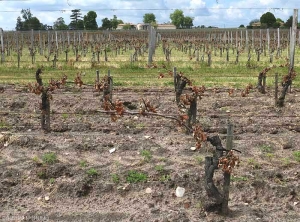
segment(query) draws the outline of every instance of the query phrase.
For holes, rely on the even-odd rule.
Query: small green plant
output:
[[[86,160],[81,160],[79,164],[80,166],[80,167],[84,168],[88,166],[86,165],[88,165]]]
[[[196,156],[194,157],[196,161],[198,164],[202,164],[203,162],[203,157],[201,156]]]
[[[163,165],[156,165],[155,168],[155,170],[159,172],[163,172],[165,170]]]
[[[64,120],[68,119],[69,116],[68,113],[62,113],[62,117]]]
[[[294,151],[293,154],[294,159],[298,162],[300,162],[300,151]]]
[[[144,159],[144,161],[148,162],[152,159],[152,155],[150,151],[148,150],[141,150],[140,155],[141,153],[141,155]]]
[[[143,123],[138,123],[136,126],[136,128],[140,129],[144,129],[145,128],[145,124]]]
[[[171,176],[167,174],[165,175],[163,175],[158,179],[162,182],[166,182],[170,180],[171,178]]]
[[[94,177],[98,175],[98,173],[96,169],[92,168],[91,167],[88,171],[87,169],[87,173],[90,177]]]
[[[284,166],[288,166],[290,163],[290,159],[286,157],[285,158],[281,158],[282,163]]]
[[[126,181],[130,183],[135,183],[147,181],[148,177],[147,174],[133,170],[130,170],[127,174]]]
[[[5,121],[6,120],[1,119],[0,122],[0,129],[7,128],[11,128],[10,124]]]
[[[269,160],[270,161],[273,159],[275,155],[272,153],[267,153],[265,154],[266,156]]]
[[[55,180],[54,178],[50,178],[49,182],[50,184],[54,184]]]
[[[42,160],[44,164],[55,164],[53,163],[57,162],[57,157],[55,153],[51,152],[47,153],[46,153],[42,156]]]
[[[32,159],[33,162],[38,163],[40,162],[39,158],[36,156],[35,155]]]
[[[271,146],[269,145],[265,145],[265,144],[259,147],[259,148],[262,152],[267,153],[271,153],[273,151]]]
[[[43,170],[38,172],[37,171],[37,175],[39,179],[47,179],[47,175],[45,171]]]
[[[237,177],[233,176],[232,178],[231,176],[231,181],[235,182],[244,181],[248,181],[248,178],[246,177],[240,176],[242,177]]]
[[[120,178],[118,174],[114,173],[112,174],[111,175],[112,181],[117,184],[118,183],[120,182]]]
[[[259,163],[253,158],[249,158],[248,160],[248,164],[250,165],[255,169],[260,169],[261,167]]]

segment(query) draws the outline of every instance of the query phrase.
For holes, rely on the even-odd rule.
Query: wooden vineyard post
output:
[[[43,71],[39,68],[36,72],[36,80],[38,84],[41,89],[41,97],[42,101],[41,106],[41,125],[42,129],[46,132],[49,132],[50,130],[50,100],[48,92],[49,89],[47,87],[46,90],[43,86],[42,77],[41,79],[40,75],[42,72]]]
[[[33,29],[31,29],[31,43],[30,54],[32,58],[32,63],[33,65],[35,61],[35,57],[34,42],[34,36]]]
[[[227,172],[224,172],[224,176],[223,191],[222,211],[223,215],[227,215],[229,210],[228,207],[229,196],[230,180],[231,174]],[[228,153],[233,147],[233,125],[229,122],[228,123],[227,130],[226,145],[226,149]]]
[[[96,70],[96,83],[99,84],[100,78],[99,74],[99,70]]]
[[[57,57],[56,53],[54,56],[53,63],[53,68],[56,68]]]
[[[298,15],[298,9],[294,9],[293,21],[291,33],[290,38],[290,61],[288,73],[285,77],[283,83],[283,88],[280,96],[277,101],[277,106],[282,107],[284,106],[284,103],[285,97],[289,87],[291,87],[292,81],[295,76],[294,65],[295,50],[296,36],[297,31]]]
[[[209,51],[208,54],[208,65],[210,68],[211,64],[211,51]]]
[[[106,86],[105,88],[104,86],[103,95],[104,100],[107,95],[112,102],[112,94],[113,84],[113,80],[110,74],[110,70],[108,70]]]
[[[4,63],[5,61],[4,44],[3,40],[4,38],[3,37],[4,33],[2,28],[0,28],[0,33],[1,47],[1,63]]]
[[[20,33],[17,32],[17,44],[16,42],[17,46],[17,56],[18,68],[20,68],[20,56],[22,55],[20,55],[19,40],[19,35],[18,34]]]
[[[173,75],[174,81],[175,93],[177,90],[177,79],[176,75],[177,75],[176,71],[176,67],[173,67]],[[177,103],[177,98],[176,101]]]
[[[156,32],[154,28],[150,25],[149,29],[148,42],[149,47],[148,50],[148,65],[151,65],[153,61],[153,55],[155,51],[156,36]]]
[[[275,107],[277,105],[278,101],[278,73],[275,73],[275,95],[274,93],[275,101]]]

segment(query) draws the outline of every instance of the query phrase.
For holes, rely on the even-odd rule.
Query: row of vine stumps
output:
[[[192,81],[186,77],[181,71],[178,74],[175,67],[173,73],[174,78],[175,94],[175,100],[178,107],[179,116],[176,117],[158,113],[156,107],[152,105],[150,101],[143,98],[141,99],[139,112],[134,112],[126,110],[122,101],[118,100],[114,102],[112,98],[113,94],[112,88],[113,82],[110,72],[100,80],[98,71],[97,70],[94,90],[98,92],[103,92],[100,102],[103,109],[98,112],[110,115],[112,121],[115,121],[126,114],[131,115],[154,116],[172,119],[184,127],[187,134],[192,133],[196,142],[195,149],[200,149],[203,142],[210,142],[215,148],[214,156],[207,156],[205,159],[205,189],[209,198],[204,207],[206,211],[215,211],[227,215],[229,211],[228,207],[229,195],[230,179],[232,171],[239,163],[239,159],[234,152],[241,152],[232,148],[232,141],[233,135],[232,124],[228,121],[227,138],[226,148],[223,147],[221,139],[218,135],[212,136],[208,136],[197,122],[197,101],[201,99],[205,91],[205,86],[197,87],[192,85]],[[55,80],[51,79],[47,87],[43,84],[41,76],[43,70],[39,69],[36,72],[36,84],[29,84],[30,91],[41,96],[41,127],[46,132],[50,132],[50,101],[52,98],[51,92],[64,86],[67,82],[67,76],[63,76],[62,80]],[[224,178],[223,191],[219,191],[213,182],[214,172],[220,168],[222,169]],[[260,92],[265,93],[265,84],[260,83],[265,82],[266,74],[271,68],[266,68],[259,74],[257,87]],[[291,84],[291,80],[295,78],[295,72],[284,77],[283,83],[284,91]],[[75,79],[74,82],[79,88],[83,86],[82,75],[78,74]],[[242,92],[242,96],[246,96],[253,87],[249,85],[246,90]],[[228,92],[229,96],[234,92]]]

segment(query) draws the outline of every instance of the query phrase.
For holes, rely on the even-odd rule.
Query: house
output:
[[[117,28],[115,29],[118,30],[123,30],[124,28],[124,26],[126,26],[130,25],[130,28],[128,29],[133,30],[137,29],[136,25],[132,23],[127,23],[125,24],[118,24]]]
[[[157,29],[164,30],[168,29],[168,30],[172,29],[176,29],[176,26],[172,24],[158,24],[157,27]]]
[[[136,26],[137,30],[148,30],[151,25],[150,23],[138,23]]]

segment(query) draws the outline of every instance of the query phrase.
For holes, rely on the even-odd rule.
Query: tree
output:
[[[53,29],[56,30],[67,30],[68,28],[68,27],[65,23],[64,18],[60,17],[54,22],[53,27]]]
[[[251,26],[255,23],[257,23],[261,21],[258,19],[254,19],[250,21],[249,26]]]
[[[21,10],[22,18],[26,21],[27,21],[31,19],[32,18],[32,14],[30,10],[31,9],[23,9]]]
[[[266,26],[267,28],[272,27],[275,22],[276,22],[276,18],[275,18],[274,14],[270,13],[272,12],[268,12],[264,14],[260,17],[260,20],[261,24],[266,24]]]
[[[292,27],[293,21],[293,16],[290,16],[284,24],[284,26],[288,28]]]
[[[144,14],[143,18],[143,22],[146,23],[150,23],[155,22],[156,24],[156,18],[154,14],[152,13],[147,13],[145,14]]]
[[[176,27],[177,28],[181,28],[183,25],[184,19],[184,15],[182,10],[177,9],[172,13],[170,14],[170,18],[172,22]]]
[[[97,30],[98,28],[98,26],[96,20],[97,16],[96,12],[92,11],[89,11],[84,17],[83,21],[85,25],[85,29],[90,30]]]
[[[75,10],[71,10],[72,14],[70,16],[71,21],[69,25],[72,29],[79,29],[78,25],[78,21],[81,20],[82,16],[80,15],[82,15],[80,11],[80,9],[73,9]]]
[[[22,22],[20,15],[17,19],[16,30],[24,31],[33,29],[36,30],[41,30],[43,29],[43,25],[39,20],[37,17],[33,17],[31,12],[30,9],[23,9],[21,10],[22,18],[25,20],[23,21]]]
[[[116,29],[119,24],[123,23],[123,21],[122,20],[118,20],[116,15],[115,14],[111,20],[110,19],[111,23],[111,27],[112,29]]]
[[[193,18],[188,16],[186,16],[185,18],[184,16],[183,26],[182,24],[183,28],[188,28],[188,29],[192,28],[193,24]]]
[[[110,30],[112,28],[111,19],[110,21],[107,17],[103,19],[102,20],[102,29],[106,30]]]
[[[246,27],[242,24],[238,27],[240,28],[244,28]]]
[[[20,16],[18,16],[16,26],[16,31],[22,31],[23,29],[23,23]]]

